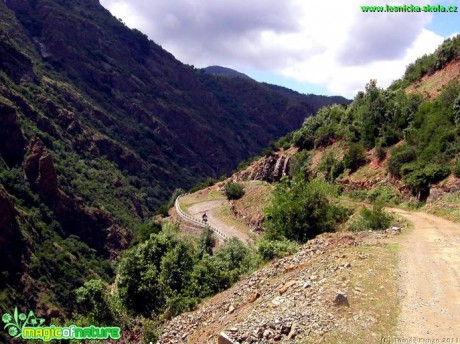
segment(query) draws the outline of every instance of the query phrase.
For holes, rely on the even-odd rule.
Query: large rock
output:
[[[115,223],[107,211],[99,209],[94,209],[86,207],[83,202],[72,195],[67,195],[58,188],[57,174],[50,154],[39,138],[33,138],[30,143],[27,156],[24,163],[24,168],[27,179],[33,191],[37,193],[44,202],[54,213],[57,219],[60,223],[66,235],[73,234],[77,235],[90,246],[107,256],[114,258],[120,251],[128,246],[130,238],[130,233]]]
[[[254,180],[258,180],[265,181],[270,183],[278,181],[284,176],[288,174],[289,170],[290,162],[290,157],[284,154],[280,153],[274,153],[264,157],[249,168],[236,174],[236,179],[245,181]]]

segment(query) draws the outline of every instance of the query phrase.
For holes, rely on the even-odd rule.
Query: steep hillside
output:
[[[457,57],[456,59],[449,62],[441,69],[431,74],[424,75],[422,78],[414,83],[405,90],[409,93],[417,93],[427,98],[435,98],[440,95],[442,89],[446,86],[452,81],[460,82],[460,58]]]
[[[1,306],[25,305],[48,317],[69,318],[75,310],[75,289],[92,277],[110,281],[114,275],[114,263],[122,250],[128,247],[132,239],[158,229],[149,220],[158,206],[178,187],[187,188],[209,175],[216,177],[232,170],[242,160],[256,154],[271,141],[300,126],[304,118],[313,113],[322,105],[334,103],[338,98],[282,95],[252,80],[213,76],[183,64],[139,31],[129,29],[94,0],[9,0],[0,2],[0,114],[2,118],[0,129],[0,251],[5,254],[0,264]]]
[[[389,243],[390,234],[374,233],[361,233],[357,234],[325,234],[307,243],[294,255],[276,260],[247,276],[230,289],[206,301],[195,311],[183,314],[166,323],[158,343],[335,343],[372,343],[395,333],[395,327],[397,319],[396,280],[396,257],[393,251],[396,246]],[[223,337],[231,338],[226,342]]]

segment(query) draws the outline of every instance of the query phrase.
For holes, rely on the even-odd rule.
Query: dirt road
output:
[[[402,301],[398,333],[400,337],[411,337],[435,339],[454,338],[460,343],[460,225],[435,216],[420,212],[409,212],[397,209],[390,210],[403,216],[412,222],[414,226],[413,232],[404,237],[401,247],[400,280],[400,288]]]
[[[208,219],[208,223],[213,226],[217,228],[221,231],[226,234],[230,237],[236,237],[244,242],[249,242],[250,238],[247,234],[238,229],[234,226],[225,222],[218,216],[217,212],[219,208],[225,205],[228,202],[224,200],[213,200],[211,201],[206,201],[198,203],[193,205],[188,209],[188,213],[198,219],[200,219],[204,212],[206,212]]]

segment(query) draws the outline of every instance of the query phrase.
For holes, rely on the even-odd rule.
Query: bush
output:
[[[298,247],[296,243],[288,240],[279,240],[273,241],[263,240],[259,242],[258,249],[258,253],[263,261],[267,261],[276,258],[284,257],[284,256],[292,254],[296,252]]]
[[[352,231],[380,230],[383,230],[389,227],[393,218],[393,217],[386,212],[381,205],[374,204],[372,209],[367,208],[363,208],[360,212],[357,218],[351,221],[348,228]]]
[[[233,200],[240,199],[244,194],[244,187],[242,184],[238,183],[228,182],[230,183],[225,184],[224,188],[226,196],[228,200]]]
[[[309,152],[304,150],[304,151],[297,152],[291,159],[290,161],[289,168],[289,176],[293,177],[297,175],[299,173],[305,174],[307,172],[309,164],[310,164],[311,157],[309,153]]]
[[[325,180],[331,182],[335,181],[344,171],[345,167],[343,162],[338,160],[333,154],[333,153],[329,151],[324,154],[321,159],[318,166],[318,170],[324,173]]]
[[[400,202],[400,198],[399,196],[391,187],[387,186],[380,186],[370,191],[367,198],[368,200],[374,203],[383,204],[399,204]]]
[[[205,254],[212,255],[212,250],[217,242],[213,236],[213,232],[212,229],[208,226],[206,226],[202,232],[199,239],[198,246],[199,253],[201,257]]]
[[[441,166],[433,164],[429,164],[422,167],[422,166],[413,164],[406,167],[405,171],[405,175],[404,179],[406,183],[410,188],[413,195],[417,195],[420,200],[425,200],[429,193],[429,188],[430,184],[438,182],[442,180],[447,177],[450,173],[450,168],[447,166]]]
[[[366,153],[363,146],[361,144],[357,143],[353,143],[349,145],[348,150],[345,156],[344,155],[343,163],[345,168],[349,168],[352,172],[359,168],[359,166],[363,164],[366,160]]]
[[[106,282],[98,279],[99,280],[90,280],[84,283],[84,285],[76,290],[76,301],[80,308],[80,312],[86,315],[90,321],[99,324],[110,324],[116,319],[110,303],[110,297],[108,291],[108,286]]]
[[[416,152],[414,148],[406,145],[401,146],[397,147],[392,150],[392,155],[388,162],[388,168],[389,172],[395,176],[401,177],[401,167],[405,164],[410,162],[416,159]]]
[[[452,168],[452,172],[456,177],[460,177],[460,159],[456,161],[455,162]]]
[[[288,239],[303,242],[323,232],[334,231],[337,223],[343,221],[346,214],[344,208],[334,205],[328,198],[330,195],[337,194],[337,189],[320,181],[307,182],[300,178],[292,180],[284,179],[275,189],[273,199],[269,207],[265,209],[267,230],[265,233],[267,240],[279,240]]]

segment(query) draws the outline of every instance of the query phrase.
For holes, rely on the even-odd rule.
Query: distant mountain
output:
[[[335,103],[336,98],[281,94],[267,86],[246,78],[223,78],[183,64],[139,31],[130,29],[114,17],[95,0],[8,0],[0,2],[0,113],[3,119],[0,128],[0,249],[3,255],[0,264],[0,289],[5,290],[0,302],[1,307],[25,304],[63,319],[72,312],[75,302],[74,289],[96,275],[108,280],[115,274],[110,263],[136,236],[150,228],[145,223],[176,188],[187,188],[209,176],[217,177],[234,169],[240,161],[258,154],[268,143],[301,126],[305,117],[315,113],[321,106]]]
[[[234,77],[240,77],[248,79],[252,79],[245,74],[229,68],[218,66],[208,66],[210,67],[203,68],[203,71],[208,74],[217,75],[229,76]]]

